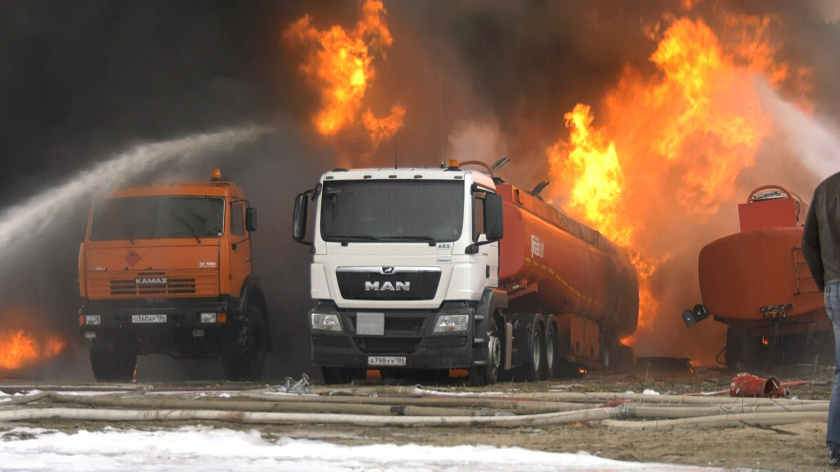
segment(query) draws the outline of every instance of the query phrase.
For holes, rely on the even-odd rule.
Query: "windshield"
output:
[[[224,227],[224,212],[225,206],[223,198],[199,196],[152,196],[140,197],[117,198],[99,201],[94,206],[89,235],[90,240],[98,241],[107,240],[123,240],[169,238],[192,238],[217,237],[222,235]]]
[[[325,182],[322,195],[321,222],[322,238],[326,241],[348,241],[415,240],[429,242],[452,242],[459,238],[462,230],[464,206],[464,181],[368,181],[341,181]]]

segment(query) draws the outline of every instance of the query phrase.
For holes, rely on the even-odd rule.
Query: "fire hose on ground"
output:
[[[443,395],[394,397],[363,395],[281,395],[267,390],[260,392],[240,392],[232,398],[202,398],[144,393],[125,393],[94,395],[78,395],[70,393],[44,392],[28,396],[29,401],[11,401],[0,407],[0,422],[33,422],[48,420],[124,422],[181,421],[215,421],[245,424],[328,424],[337,425],[414,427],[418,426],[461,427],[465,426],[509,428],[554,426],[585,422],[599,421],[611,428],[655,428],[749,426],[770,426],[806,422],[826,422],[829,402],[763,398],[722,398],[679,395],[615,394],[607,392],[580,394],[517,394],[516,400],[478,395],[462,395],[447,398]],[[486,404],[502,405],[507,403],[516,408],[491,410]],[[537,408],[527,406],[531,398],[539,398]],[[552,401],[559,401],[554,410],[550,411]],[[570,406],[575,397],[582,403]],[[444,407],[440,401],[454,401]]]

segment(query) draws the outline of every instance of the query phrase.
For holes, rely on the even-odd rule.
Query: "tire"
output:
[[[354,378],[352,369],[339,367],[322,366],[322,374],[325,384],[330,385],[350,383]]]
[[[233,381],[256,381],[263,377],[267,346],[267,335],[261,309],[255,304],[249,303],[246,308],[245,315],[233,321],[225,343],[223,354],[223,365],[226,378]]]
[[[527,357],[523,365],[520,369],[522,380],[529,382],[535,382],[540,380],[541,372],[544,362],[544,351],[543,344],[545,337],[544,337],[542,325],[536,322],[531,331],[531,337],[528,346],[528,350]]]
[[[494,384],[498,381],[499,373],[501,368],[502,346],[497,325],[495,319],[491,319],[488,328],[486,357],[484,358],[485,364],[473,366],[469,371],[468,381],[471,386],[482,386]]]
[[[547,327],[544,346],[545,346],[544,366],[541,377],[542,380],[549,380],[560,374],[560,355],[558,342],[556,324],[549,322]]]
[[[135,350],[126,342],[119,342],[115,340],[105,340],[101,341],[94,341],[90,347],[90,358],[91,366],[95,379],[100,382],[117,381],[131,381],[134,377],[137,360],[137,355]]]

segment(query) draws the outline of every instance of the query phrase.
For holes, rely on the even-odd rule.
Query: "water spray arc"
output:
[[[63,212],[81,199],[93,193],[119,187],[139,175],[175,161],[185,161],[199,158],[201,154],[214,150],[228,150],[239,144],[253,141],[269,130],[253,125],[240,128],[232,128],[212,133],[197,134],[181,138],[138,146],[107,161],[101,163],[72,177],[64,184],[47,191],[0,213],[0,245],[7,248],[17,240],[23,231],[37,233],[44,230],[61,218]],[[34,229],[30,222],[37,222]]]

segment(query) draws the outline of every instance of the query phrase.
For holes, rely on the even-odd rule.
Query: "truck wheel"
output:
[[[487,354],[484,365],[473,366],[469,371],[468,381],[471,386],[483,386],[493,384],[497,382],[501,365],[502,351],[501,341],[495,319],[490,318],[487,336]]]
[[[560,373],[559,365],[560,365],[558,340],[556,326],[554,323],[549,322],[546,330],[545,345],[545,366],[541,378],[544,380],[548,380],[553,378]]]
[[[329,385],[350,383],[354,379],[353,370],[349,368],[322,366],[322,375],[326,384]]]
[[[90,347],[90,360],[93,373],[96,380],[101,382],[110,381],[131,381],[134,376],[137,359],[137,354],[133,349],[124,343],[120,343],[113,341],[94,341]]]
[[[535,382],[540,380],[541,373],[544,357],[544,351],[543,347],[544,337],[542,325],[536,322],[531,332],[531,338],[529,343],[527,356],[521,369],[522,379],[528,382]]]
[[[267,340],[267,335],[260,308],[256,305],[249,303],[247,306],[245,316],[234,321],[225,344],[223,356],[223,365],[226,378],[233,381],[254,381],[262,378],[265,363]]]

